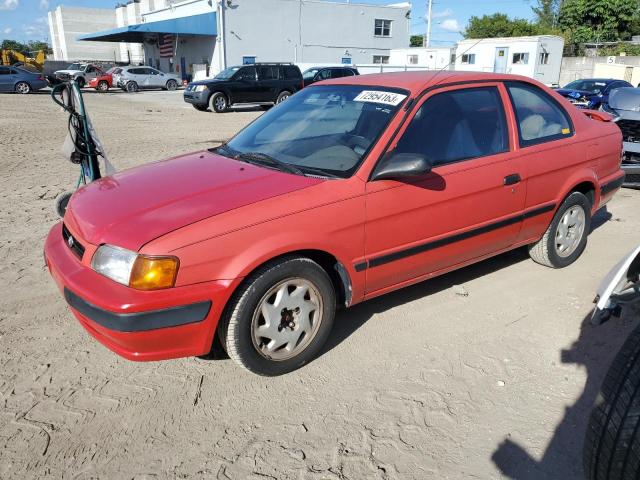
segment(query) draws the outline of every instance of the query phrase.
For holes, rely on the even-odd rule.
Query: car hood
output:
[[[55,74],[63,74],[61,73],[67,74],[74,75],[78,73],[84,73],[80,70],[58,70],[53,73]]]
[[[191,85],[205,85],[213,83],[219,83],[226,82],[229,80],[221,79],[211,78],[209,79],[205,79],[192,82],[191,81]]]
[[[577,99],[584,97],[588,99],[598,97],[598,94],[592,92],[572,89],[557,89],[556,92],[563,96],[572,98]]]
[[[621,88],[613,91],[610,96],[609,101],[609,106],[617,111],[622,110],[627,111],[640,112],[640,89],[636,88]]]
[[[207,218],[241,207],[312,186],[325,180],[285,173],[244,163],[209,152],[203,151],[123,171],[92,183],[78,190],[70,200],[65,217],[65,222],[89,243],[96,245],[107,243],[137,251],[148,242],[172,231]],[[238,228],[246,226],[239,223]]]

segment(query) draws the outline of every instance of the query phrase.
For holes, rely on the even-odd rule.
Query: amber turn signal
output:
[[[174,286],[177,274],[179,263],[178,259],[174,257],[149,257],[142,255],[138,255],[134,263],[129,280],[129,286],[139,290],[155,290],[169,288]]]

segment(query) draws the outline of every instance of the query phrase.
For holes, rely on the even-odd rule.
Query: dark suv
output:
[[[319,81],[335,78],[338,78],[350,76],[359,75],[359,71],[354,67],[314,67],[303,72],[303,79],[305,87]]]
[[[213,78],[190,83],[184,92],[184,101],[190,103],[198,110],[205,111],[209,108],[216,113],[224,112],[232,105],[250,103],[254,104],[269,105],[280,103],[303,87],[302,75],[298,67],[289,63],[260,63],[252,65],[235,66],[225,69]]]

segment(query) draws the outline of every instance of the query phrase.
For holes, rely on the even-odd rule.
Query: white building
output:
[[[312,0],[186,0],[144,10],[140,2],[140,22],[78,36],[89,45],[95,41],[144,45],[145,62],[166,71],[179,71],[186,77],[202,66],[210,67],[210,74],[216,73],[227,66],[257,62],[275,62],[361,64],[388,63],[391,50],[408,46],[410,33],[410,3],[385,6]]]
[[[449,47],[430,48],[419,47],[392,49],[390,55],[389,64],[396,66],[419,67],[430,70],[448,69],[452,59],[451,55],[455,52],[455,48]]]
[[[477,39],[469,39],[458,42],[456,54],[455,70],[517,74],[533,78],[547,85],[557,85],[559,80],[564,42],[563,37],[548,35],[540,36]]]

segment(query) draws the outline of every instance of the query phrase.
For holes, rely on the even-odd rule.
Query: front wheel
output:
[[[211,110],[217,113],[222,113],[226,111],[228,107],[228,102],[226,96],[220,92],[216,92],[211,96],[210,101]]]
[[[557,211],[550,225],[540,240],[529,246],[529,254],[534,261],[540,264],[554,268],[563,268],[575,262],[585,249],[591,225],[591,204],[585,195],[579,192],[573,192],[565,200]]]
[[[31,92],[31,86],[26,82],[20,81],[22,82],[18,82],[15,86],[15,91],[18,93],[23,94],[27,94]]]
[[[325,270],[312,260],[302,257],[289,257],[266,265],[247,278],[231,299],[226,312],[221,320],[218,332],[229,356],[242,367],[256,374],[267,376],[281,375],[301,367],[317,355],[327,339],[332,327],[336,307],[335,292],[331,281]]]
[[[103,93],[108,92],[109,88],[109,85],[107,81],[100,81],[95,89],[99,92]]]
[[[592,411],[586,434],[584,449],[584,467],[585,475],[588,480],[630,480],[640,478],[640,327],[636,327],[617,355],[606,376],[599,393],[597,402]]]

